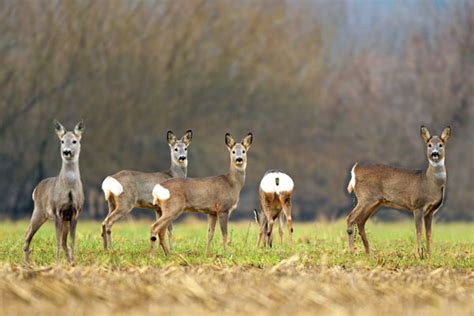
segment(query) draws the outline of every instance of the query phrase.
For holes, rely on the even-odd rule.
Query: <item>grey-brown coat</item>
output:
[[[61,170],[58,176],[45,179],[40,182],[34,190],[32,196],[34,203],[34,208],[31,220],[25,235],[25,240],[23,249],[24,253],[24,260],[28,263],[30,252],[30,244],[34,235],[43,224],[49,219],[55,219],[56,235],[56,259],[59,260],[61,246],[65,253],[68,261],[72,263],[74,259],[74,251],[76,227],[79,214],[83,208],[84,197],[79,168],[80,143],[84,129],[82,121],[77,124],[73,131],[68,131],[57,121],[55,121],[55,127],[56,133],[60,141],[60,152],[62,160],[62,165]],[[67,239],[70,230],[70,250],[67,245]]]
[[[268,170],[265,174],[260,183],[259,190],[259,200],[261,212],[254,210],[256,220],[260,227],[259,240],[258,238],[257,247],[263,241],[266,246],[272,247],[272,232],[275,219],[279,221],[279,228],[281,243],[283,240],[283,233],[282,226],[284,213],[286,218],[289,236],[289,240],[291,243],[293,230],[292,221],[292,200],[291,202],[294,187],[294,183],[291,177],[279,170]]]
[[[432,217],[439,209],[443,203],[447,173],[445,165],[445,147],[452,130],[449,127],[445,128],[440,136],[431,136],[427,128],[422,125],[421,135],[426,144],[426,153],[428,161],[428,166],[426,170],[410,170],[381,165],[360,166],[356,163],[352,168],[350,181],[347,188],[349,193],[353,191],[357,199],[356,205],[347,218],[347,230],[349,237],[349,247],[352,252],[354,248],[354,240],[353,227],[356,223],[366,252],[369,253],[369,245],[365,231],[365,224],[368,218],[374,214],[380,206],[408,210],[414,212],[417,236],[417,253],[423,257],[421,245],[422,223],[424,218],[428,254],[430,250],[431,228]]]
[[[160,205],[163,215],[151,227],[151,256],[154,256],[155,248],[155,243],[158,235],[160,241],[160,245],[166,254],[168,254],[168,250],[164,242],[164,234],[167,226],[183,212],[197,212],[204,213],[209,215],[209,221],[208,240],[206,250],[208,253],[213,237],[216,223],[218,218],[220,224],[223,240],[224,249],[227,249],[227,230],[228,218],[232,211],[237,207],[240,193],[245,181],[245,173],[247,162],[247,152],[252,142],[252,134],[250,133],[243,139],[241,143],[236,143],[230,134],[225,134],[225,141],[230,154],[230,164],[229,173],[218,176],[202,178],[189,178],[171,179],[156,185],[153,191],[154,203]]]
[[[127,170],[123,170],[111,176],[108,176],[103,182],[102,187],[104,194],[109,206],[109,211],[107,216],[102,223],[102,232],[103,244],[105,249],[111,248],[112,244],[111,235],[111,229],[115,222],[132,211],[136,207],[155,210],[157,220],[161,215],[161,210],[159,206],[153,205],[152,196],[152,191],[155,184],[160,183],[171,178],[185,178],[187,175],[187,151],[192,139],[192,131],[188,129],[181,139],[178,139],[172,131],[167,131],[167,141],[170,149],[171,161],[170,169],[162,172],[149,173]],[[172,246],[172,224],[168,228],[170,248]]]

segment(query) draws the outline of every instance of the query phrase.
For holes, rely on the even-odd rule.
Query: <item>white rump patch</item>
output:
[[[34,201],[35,194],[36,190],[36,187],[35,187],[33,192],[32,195],[32,200]]]
[[[106,201],[107,201],[112,193],[115,196],[119,196],[123,191],[123,187],[118,180],[110,176],[109,176],[103,181],[102,185],[102,189],[104,193]]]
[[[159,184],[156,184],[153,189],[152,193],[153,197],[153,204],[157,205],[157,202],[161,200],[166,200],[170,198],[170,191]]]
[[[269,193],[275,193],[279,194],[281,192],[287,192],[292,191],[294,187],[294,183],[291,177],[286,174],[281,172],[276,171],[272,172],[266,174],[262,179],[260,183],[260,187],[264,192]]]
[[[355,168],[357,165],[357,163],[356,162],[352,168],[351,173],[351,179],[348,185],[347,189],[348,193],[352,193],[353,189],[354,190],[356,183]]]

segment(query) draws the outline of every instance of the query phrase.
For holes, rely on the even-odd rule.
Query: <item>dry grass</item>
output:
[[[396,271],[381,268],[365,269],[320,266],[316,268],[305,267],[298,256],[294,256],[271,268],[202,266],[188,267],[173,266],[161,268],[148,267],[112,270],[101,267],[73,267],[57,266],[45,268],[29,268],[16,265],[5,265],[0,268],[1,313],[10,315],[31,313],[52,314],[154,314],[158,313],[189,314],[247,314],[273,315],[304,314],[365,315],[386,313],[391,314],[472,315],[474,308],[474,273],[440,268],[435,270],[422,268],[412,268]]]
[[[124,222],[116,225],[114,232],[114,251],[103,252],[99,222],[80,222],[75,267],[55,263],[54,256],[54,227],[49,223],[39,232],[33,243],[32,263],[29,267],[22,264],[22,239],[27,222],[4,223],[0,224],[0,315],[47,314],[103,315],[114,314],[232,314],[284,315],[293,314],[370,315],[374,314],[474,315],[474,269],[472,224],[436,224],[434,250],[431,257],[423,260],[415,259],[413,251],[413,223],[370,223],[369,230],[374,252],[370,257],[361,252],[354,255],[346,253],[347,239],[343,223],[297,223],[293,245],[276,243],[274,249],[256,249],[255,244],[258,230],[255,224],[231,223],[232,242],[228,252],[224,253],[217,235],[211,256],[204,255],[206,223],[180,223],[175,226],[175,251],[169,258],[160,254],[154,259],[149,259],[149,222]]]

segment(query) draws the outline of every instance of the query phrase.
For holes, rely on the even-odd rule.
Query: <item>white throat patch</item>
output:
[[[440,167],[444,166],[445,162],[444,158],[442,159],[441,160],[437,162],[433,162],[432,160],[429,160],[431,166],[436,167]]]

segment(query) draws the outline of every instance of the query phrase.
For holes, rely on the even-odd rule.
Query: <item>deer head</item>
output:
[[[171,155],[172,163],[178,165],[182,165],[187,166],[188,161],[187,160],[187,149],[191,142],[192,138],[192,131],[188,130],[179,141],[172,131],[167,131],[167,140],[171,151]]]
[[[63,125],[56,120],[54,122],[55,126],[55,130],[58,137],[61,143],[60,149],[62,160],[65,162],[74,161],[78,161],[81,147],[80,143],[84,127],[83,120],[76,124],[73,131],[67,131]]]
[[[252,133],[248,133],[248,135],[244,137],[240,143],[236,143],[233,137],[228,133],[226,133],[225,138],[225,142],[229,151],[230,155],[231,166],[236,169],[242,171],[246,169],[247,159],[247,153],[252,143],[253,137]]]
[[[427,157],[429,161],[432,166],[438,166],[444,164],[445,154],[445,147],[448,139],[451,133],[451,130],[449,126],[444,129],[440,136],[431,136],[429,130],[425,126],[421,126],[421,134],[422,138],[425,142],[427,147],[426,146]]]

